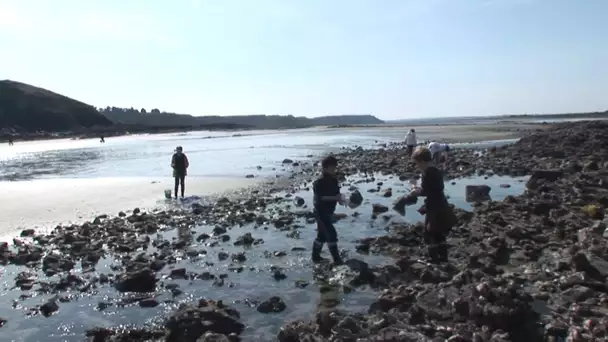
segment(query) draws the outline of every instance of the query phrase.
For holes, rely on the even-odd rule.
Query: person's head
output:
[[[337,159],[334,156],[330,155],[322,160],[321,165],[324,173],[330,174],[331,175],[335,175],[338,163]]]
[[[415,130],[414,129],[410,129],[411,134],[412,133],[415,133]]]
[[[445,151],[448,152],[450,151],[450,147],[447,143],[445,146]]]
[[[183,152],[183,148],[181,146],[177,146],[176,148],[176,152],[178,153],[182,153]]]
[[[424,170],[432,160],[432,155],[429,149],[423,146],[420,146],[416,148],[412,154],[412,160],[416,165],[419,169]]]

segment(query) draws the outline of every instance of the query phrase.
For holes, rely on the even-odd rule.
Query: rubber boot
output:
[[[312,254],[312,259],[313,263],[320,263],[326,261],[326,259],[322,258],[321,255],[320,256],[323,246],[323,244],[320,244],[315,241],[314,243],[313,241]]]
[[[344,264],[340,255],[339,250],[337,245],[331,245],[330,247],[329,245],[329,250],[333,259],[334,263],[335,266]]]

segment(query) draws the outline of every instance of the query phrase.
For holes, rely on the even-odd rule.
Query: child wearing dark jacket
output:
[[[413,189],[409,196],[420,196],[425,197],[424,207],[419,212],[425,216],[425,223],[424,238],[429,256],[433,262],[445,262],[448,258],[446,240],[447,234],[455,223],[455,216],[444,194],[444,184],[442,172],[432,162],[432,154],[427,147],[419,147],[412,153],[412,160],[423,173],[422,177],[421,186]]]
[[[313,183],[314,201],[314,210],[317,226],[317,235],[313,243],[312,256],[312,262],[317,263],[324,261],[320,254],[325,243],[327,244],[335,265],[338,265],[342,263],[337,244],[338,240],[337,233],[332,221],[333,216],[337,203],[343,204],[345,203],[340,192],[340,186],[336,174],[337,165],[338,163],[336,157],[330,156],[322,161],[323,175]]]

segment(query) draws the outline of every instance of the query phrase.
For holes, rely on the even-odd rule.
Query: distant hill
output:
[[[0,129],[14,130],[18,132],[55,131],[74,131],[91,128],[95,126],[112,126],[112,122],[98,112],[95,107],[86,104],[53,92],[26,84],[3,79],[0,83]]]
[[[381,124],[384,122],[371,115],[348,115],[326,116],[314,118],[300,117],[296,117],[292,115],[261,115],[225,116],[194,116],[185,114],[181,114],[161,112],[157,109],[153,109],[149,111],[143,109],[139,110],[132,108],[107,107],[100,110],[106,117],[116,123],[131,125],[141,125],[158,127],[179,125],[181,126],[204,127],[210,125],[225,125],[232,124],[251,129],[266,129],[299,128],[315,126],[322,126],[344,124],[360,125]]]
[[[592,119],[603,119],[608,118],[608,110],[601,112],[588,112],[566,113],[562,113],[522,114],[508,114],[488,116],[449,117],[421,118],[390,120],[385,121],[386,124],[421,125],[463,124],[484,123],[493,123],[501,121],[512,121],[516,120],[527,121],[550,120]]]
[[[344,124],[349,125],[383,124],[382,121],[371,115],[351,115],[325,116],[316,118],[296,117],[292,115],[255,115],[233,116],[199,116],[162,112],[157,109],[150,110],[129,108],[107,107],[98,110],[94,107],[48,90],[9,80],[0,81],[0,135],[5,137],[17,133],[24,138],[59,133],[63,135],[80,134],[102,134],[113,135],[128,132],[154,132],[205,129],[225,130],[236,129],[266,129],[299,128],[315,126]]]
[[[372,115],[340,115],[336,116],[325,116],[313,118],[311,119],[314,125],[323,126],[348,125],[375,125],[384,124],[385,122],[379,119]]]

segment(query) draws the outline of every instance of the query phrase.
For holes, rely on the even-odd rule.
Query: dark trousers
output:
[[[445,209],[441,210],[434,209],[428,210],[425,215],[425,220],[424,241],[427,246],[427,252],[432,261],[441,262],[445,262],[448,260],[447,239],[447,235],[451,229],[454,223],[454,218],[450,208],[446,207]]]
[[[317,235],[315,241],[322,246],[325,242],[329,246],[336,245],[338,241],[337,232],[332,222],[331,216],[327,215],[317,215]]]
[[[320,214],[316,213],[317,234],[313,244],[313,250],[312,255],[313,261],[317,261],[321,260],[320,254],[324,244],[327,244],[330,252],[335,263],[342,263],[337,244],[338,241],[337,232],[333,224],[332,219],[333,214]]]
[[[185,174],[176,173],[174,178],[175,182],[174,189],[174,194],[176,198],[178,195],[178,190],[181,184],[181,197],[184,197],[185,187]]]
[[[407,145],[407,152],[410,156],[412,154],[415,147],[415,145]]]

